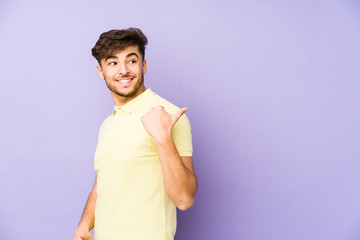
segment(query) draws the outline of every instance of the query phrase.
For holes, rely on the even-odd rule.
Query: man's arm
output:
[[[95,207],[97,196],[96,188],[97,186],[97,176],[96,176],[94,185],[86,203],[82,216],[79,224],[75,231],[74,235],[73,240],[89,240],[91,239],[91,235],[90,230],[94,227],[95,213]]]
[[[195,196],[197,189],[197,180],[193,168],[192,157],[180,157],[173,140],[171,132],[173,126],[185,111],[187,111],[187,108],[183,108],[173,115],[169,115],[161,105],[152,109],[142,118],[142,122],[146,130],[153,139],[156,145],[163,173],[164,185],[165,190],[170,200],[181,210],[185,211],[193,205]]]
[[[180,210],[184,211],[188,209],[193,205],[195,196],[197,189],[197,180],[193,168],[192,157],[180,157],[178,152],[173,141],[172,136],[162,142],[156,142],[156,144],[161,164],[163,175],[165,191],[170,199]]]

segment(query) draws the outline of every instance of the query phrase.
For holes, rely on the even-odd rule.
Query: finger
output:
[[[180,109],[174,114],[170,116],[172,116],[173,124],[175,124],[182,115],[187,111],[189,110],[187,109],[189,108],[185,107]]]

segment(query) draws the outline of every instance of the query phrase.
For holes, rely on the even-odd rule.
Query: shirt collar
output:
[[[133,112],[139,107],[146,102],[149,98],[155,94],[150,88],[148,89],[147,89],[142,93],[138,96],[127,103],[125,105],[121,106],[120,107],[115,105],[114,108],[113,116],[118,112],[122,111],[129,115]]]

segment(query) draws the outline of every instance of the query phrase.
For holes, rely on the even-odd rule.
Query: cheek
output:
[[[105,72],[104,73],[105,78],[111,78],[115,76],[116,75],[116,71],[114,69],[110,69],[112,70],[109,70]]]
[[[140,73],[142,68],[139,66],[132,66],[128,69],[133,73]]]
[[[144,69],[140,67],[139,66],[136,70],[138,74],[139,75],[144,74]]]

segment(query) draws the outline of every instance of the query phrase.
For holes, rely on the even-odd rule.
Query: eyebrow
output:
[[[130,53],[125,57],[128,58],[134,55],[138,58],[139,58],[137,54],[135,53]]]
[[[108,56],[105,60],[105,62],[110,59],[117,59],[117,57],[115,56]]]
[[[137,54],[133,52],[134,53],[128,53],[130,54],[126,55],[126,58],[128,58],[132,56],[137,56],[135,57],[139,58]],[[105,60],[105,62],[110,59],[118,59],[118,57],[111,55],[113,56],[108,56]]]

